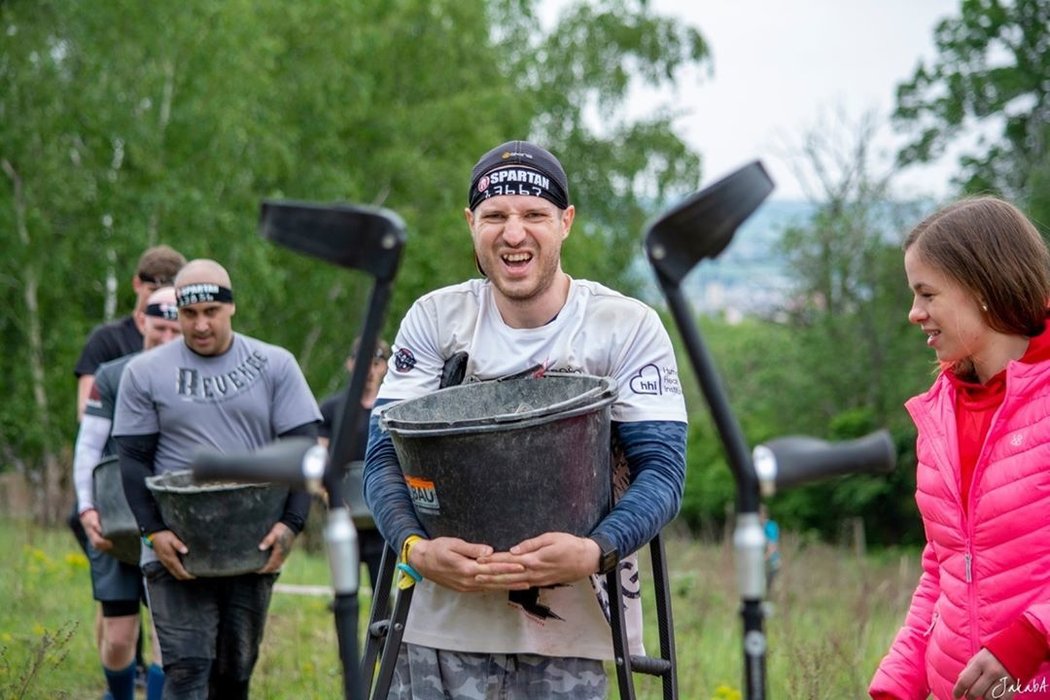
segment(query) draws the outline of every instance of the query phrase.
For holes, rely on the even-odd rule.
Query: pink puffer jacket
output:
[[[881,693],[905,700],[952,698],[952,689],[963,667],[989,638],[1009,625],[1022,613],[1041,632],[1050,635],[1050,361],[1032,365],[1011,362],[1007,368],[1006,395],[989,428],[987,440],[975,467],[967,517],[960,503],[960,477],[954,388],[945,376],[939,377],[929,391],[910,400],[906,405],[918,429],[916,499],[924,521],[927,543],[922,559],[923,571],[904,624],[869,687],[873,697]],[[1043,665],[1015,698],[1050,698],[1050,663]],[[993,689],[988,698],[1003,697]]]

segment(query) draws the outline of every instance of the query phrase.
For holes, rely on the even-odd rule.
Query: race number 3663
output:
[[[404,476],[409,489],[413,503],[418,508],[430,511],[439,511],[440,507],[434,483],[428,479],[412,476]]]

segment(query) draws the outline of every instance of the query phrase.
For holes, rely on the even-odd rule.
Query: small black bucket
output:
[[[282,515],[289,488],[279,484],[225,482],[200,484],[193,482],[192,471],[184,470],[148,477],[146,483],[158,504],[165,523],[186,545],[189,551],[181,560],[188,573],[201,577],[231,576],[258,571],[270,557],[270,551],[260,551],[257,546]]]
[[[449,536],[490,545],[499,552],[531,537],[554,530],[585,537],[609,510],[611,486],[610,467],[611,406],[616,396],[616,385],[608,378],[585,375],[550,375],[540,378],[484,382],[456,386],[388,406],[382,413],[381,423],[391,436],[418,516],[430,537]]]
[[[125,496],[118,457],[114,455],[103,459],[93,468],[92,476],[94,506],[99,514],[101,535],[113,542],[113,547],[107,553],[128,564],[139,565],[141,542],[139,528]]]

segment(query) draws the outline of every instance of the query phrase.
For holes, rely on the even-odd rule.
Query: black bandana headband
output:
[[[233,303],[233,293],[231,289],[217,284],[209,283],[196,283],[182,286],[176,289],[177,306],[180,308],[194,304],[208,302]]]
[[[145,311],[145,315],[159,318],[171,321],[178,321],[178,306],[165,302],[163,303],[154,303],[148,304]]]
[[[558,159],[547,150],[526,141],[512,141],[496,147],[484,155],[473,168],[468,202],[471,212],[488,197],[507,195],[522,195],[537,196],[548,200],[561,210],[569,207],[569,199],[567,177]]]

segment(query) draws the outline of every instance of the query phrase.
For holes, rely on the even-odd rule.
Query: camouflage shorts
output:
[[[547,657],[530,654],[486,654],[446,651],[415,645],[402,644],[399,651],[388,700],[530,700],[536,698],[559,700],[605,700],[608,683],[602,662],[593,659]]]

